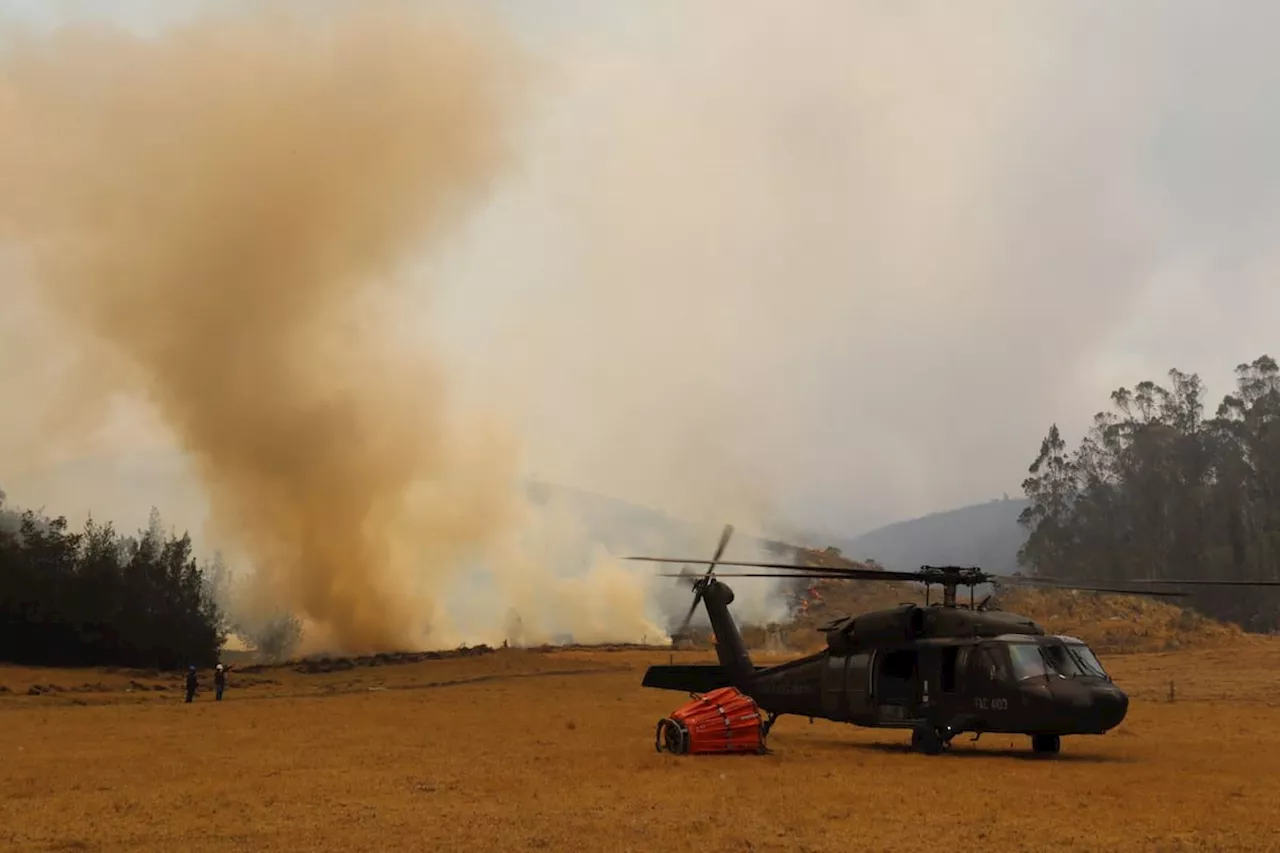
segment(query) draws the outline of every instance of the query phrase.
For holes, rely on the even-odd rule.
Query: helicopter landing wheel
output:
[[[1037,754],[1051,755],[1059,753],[1061,744],[1060,736],[1056,735],[1032,735],[1032,751]]]
[[[946,747],[946,743],[935,728],[929,727],[921,727],[912,730],[911,750],[929,755],[936,755],[942,753]]]

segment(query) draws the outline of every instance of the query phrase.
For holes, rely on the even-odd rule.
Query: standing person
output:
[[[191,703],[197,688],[198,683],[195,665],[190,665],[186,677],[186,703]]]
[[[221,701],[226,682],[226,672],[222,663],[217,663],[215,670],[214,680],[215,682],[215,697],[216,701]]]

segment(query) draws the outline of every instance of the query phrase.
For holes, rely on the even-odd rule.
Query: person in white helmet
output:
[[[214,678],[215,686],[215,701],[221,701],[226,682],[226,672],[222,663],[217,663],[215,670]]]

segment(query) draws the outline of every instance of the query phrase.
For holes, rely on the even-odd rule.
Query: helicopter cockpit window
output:
[[[1077,658],[1069,652],[1066,645],[1058,642],[1054,642],[1039,647],[1046,661],[1050,672],[1067,677],[1076,677],[1089,674],[1085,670]]]
[[[1007,646],[1013,669],[1013,676],[1015,680],[1023,680],[1028,678],[1043,677],[1049,672],[1039,646],[1033,643],[1015,642]]]
[[[1096,677],[1110,680],[1108,676],[1089,647],[1080,641],[1063,642],[1059,640],[1044,643],[1012,642],[1007,647],[1013,669],[1015,681],[1052,675],[1068,678],[1083,677]]]
[[[1094,653],[1086,644],[1079,642],[1067,642],[1065,646],[1066,651],[1072,656],[1082,671],[1082,674],[1110,680],[1109,676]]]

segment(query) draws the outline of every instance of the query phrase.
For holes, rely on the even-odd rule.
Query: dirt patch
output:
[[[411,664],[427,661],[465,658],[490,655],[496,650],[486,645],[471,647],[462,647],[453,650],[387,653],[354,657],[312,656],[283,664],[298,673],[307,674],[327,673],[362,668]],[[264,671],[268,667],[245,667],[236,670],[243,673]]]

